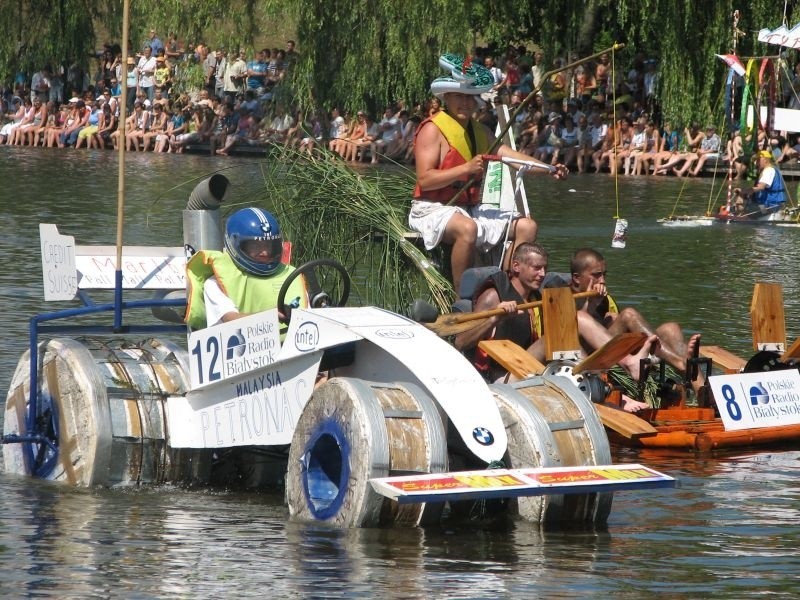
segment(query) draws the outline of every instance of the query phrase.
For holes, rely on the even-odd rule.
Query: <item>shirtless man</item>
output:
[[[415,160],[417,180],[408,226],[422,234],[427,250],[432,249],[442,242],[452,246],[451,263],[454,287],[458,290],[463,272],[472,266],[476,247],[486,252],[502,241],[509,225],[508,239],[515,243],[536,240],[537,224],[530,218],[480,206],[480,184],[485,168],[485,158],[494,140],[493,132],[471,117],[477,106],[476,97],[493,87],[492,75],[481,65],[472,65],[482,84],[453,77],[439,78],[432,83],[432,92],[445,102],[446,109],[423,121],[417,131],[415,145]],[[548,166],[501,143],[494,154],[539,164],[536,174],[551,173],[560,180],[566,176],[568,170],[562,165]]]
[[[599,292],[600,296],[584,300],[578,311],[590,316],[597,322],[603,325],[612,336],[628,332],[643,332],[651,336],[656,336],[653,353],[682,373],[686,371],[688,358],[693,355],[700,340],[700,334],[693,334],[687,341],[679,325],[674,322],[668,322],[653,328],[637,310],[629,307],[619,310],[613,299],[608,293],[605,280],[606,272],[606,263],[604,257],[598,252],[590,248],[582,248],[575,252],[572,258],[570,267],[571,277],[570,286],[574,293],[590,290]],[[704,377],[698,372],[698,377],[690,383],[696,394],[704,384]],[[594,348],[600,347],[596,340],[585,340]]]
[[[500,271],[492,275],[479,287],[473,302],[474,311],[484,311],[502,307],[506,314],[491,317],[477,327],[456,336],[455,345],[461,351],[474,350],[473,362],[489,381],[502,379],[508,374],[477,347],[480,341],[486,339],[508,339],[525,348],[541,362],[546,362],[541,313],[538,308],[519,311],[517,305],[541,299],[541,289],[548,266],[548,253],[537,243],[521,243],[516,248],[512,257],[508,273]],[[589,340],[598,347],[609,341],[613,335],[585,312],[578,312],[578,330],[582,338]],[[619,363],[634,379],[638,379],[640,360],[647,357],[650,345],[658,339],[653,335],[638,354],[625,356]],[[623,395],[625,411],[635,412],[650,406]]]

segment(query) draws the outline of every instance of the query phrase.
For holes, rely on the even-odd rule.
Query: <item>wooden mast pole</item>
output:
[[[121,87],[118,127],[119,132],[118,159],[118,183],[117,206],[116,243],[116,261],[114,307],[114,330],[119,332],[122,328],[122,257],[124,213],[125,179],[126,123],[127,117],[127,66],[128,52],[130,0],[123,0],[122,56],[120,73]]]

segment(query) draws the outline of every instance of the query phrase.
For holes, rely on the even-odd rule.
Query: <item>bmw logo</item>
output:
[[[494,444],[494,437],[490,430],[483,427],[477,427],[473,429],[472,435],[475,440],[480,444],[484,446],[488,446]]]

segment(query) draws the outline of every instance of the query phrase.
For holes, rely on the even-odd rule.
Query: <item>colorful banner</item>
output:
[[[441,473],[371,479],[370,483],[377,492],[400,503],[433,502],[487,498],[603,492],[631,489],[673,487],[677,484],[674,478],[638,464],[514,469],[492,469],[476,471]]]

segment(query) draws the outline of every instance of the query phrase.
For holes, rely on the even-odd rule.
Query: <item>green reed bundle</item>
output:
[[[408,231],[407,218],[414,181],[413,173],[404,167],[358,172],[329,152],[323,151],[312,155],[282,146],[275,146],[263,170],[268,205],[278,217],[288,237],[294,244],[294,264],[322,257],[334,258],[346,266],[353,277],[355,289],[363,303],[377,305],[400,312],[415,298],[425,297],[443,311],[448,311],[454,294],[451,283],[432,264],[429,256],[405,236]]]
[[[632,378],[622,367],[614,366],[608,372],[608,376],[611,383],[622,388],[623,392],[629,396],[648,403],[651,407],[659,408],[661,400],[659,393],[658,373],[658,369],[652,370],[645,381],[643,396],[644,397],[640,398],[639,387],[639,383]],[[678,382],[683,379],[671,365],[666,365],[665,378]]]

